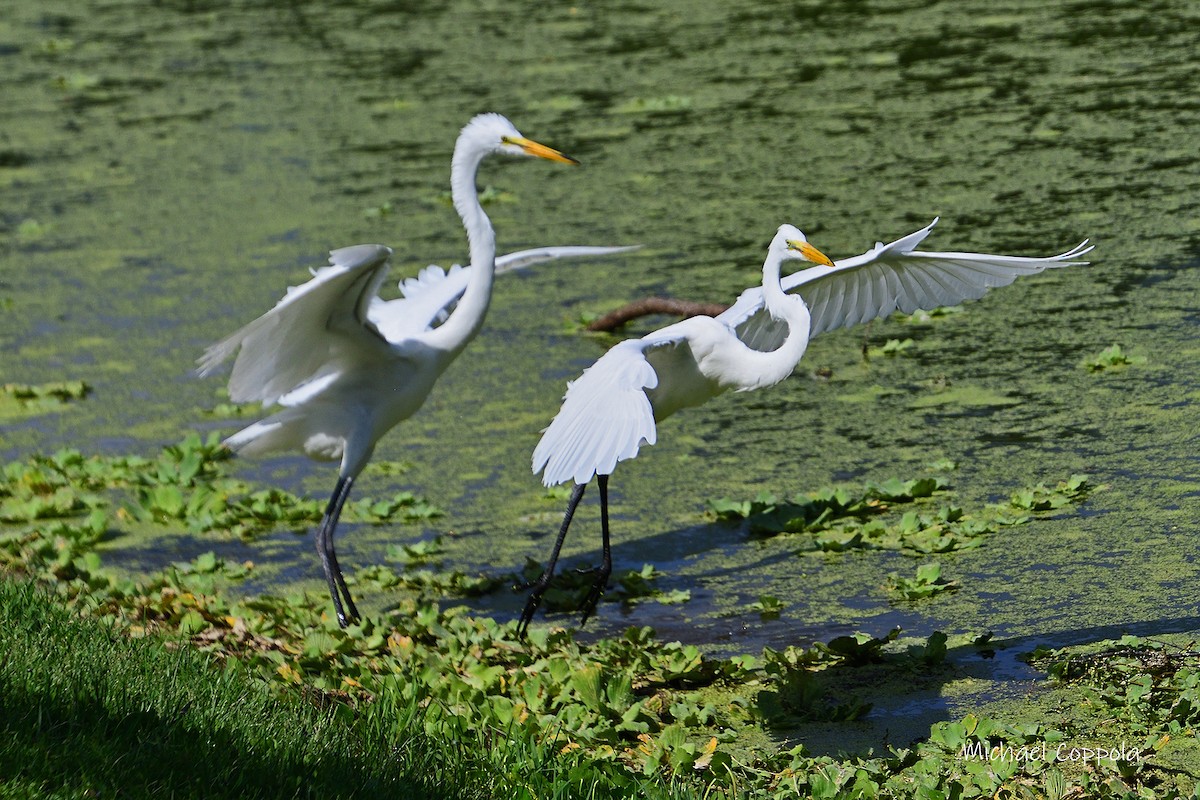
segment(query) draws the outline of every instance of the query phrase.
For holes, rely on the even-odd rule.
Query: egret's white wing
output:
[[[595,474],[611,474],[618,462],[635,457],[642,443],[653,445],[656,440],[654,413],[646,391],[657,386],[658,376],[646,358],[646,351],[652,347],[678,344],[683,338],[657,337],[653,334],[645,339],[623,341],[617,344],[569,384],[560,410],[543,434],[533,453],[532,462],[533,472],[543,472],[543,484],[550,486],[565,482],[588,483]]]
[[[399,289],[403,298],[415,304],[427,296],[439,300],[445,296],[460,296],[465,289],[470,272],[458,264],[452,264],[447,271],[437,264],[431,264],[419,270],[416,276],[402,279],[399,284]]]
[[[415,277],[405,279],[398,285],[403,297],[395,300],[378,301],[371,306],[370,317],[382,333],[391,341],[418,334],[444,322],[466,289],[472,269],[454,264],[447,271],[436,265],[425,266]],[[496,274],[520,270],[541,262],[558,259],[608,255],[637,249],[640,245],[607,247],[597,246],[553,246],[516,251],[496,258]]]
[[[368,317],[369,307],[386,275],[392,250],[382,245],[360,245],[331,251],[331,265],[315,271],[312,279],[301,286],[289,288],[285,296],[268,312],[220,342],[209,347],[199,360],[201,376],[209,374],[222,362],[237,353],[229,384],[230,398],[235,402],[259,401],[271,405],[281,396],[313,378],[327,363],[336,344],[329,339],[328,331],[335,331],[366,347],[386,346],[385,340]]]
[[[496,273],[501,274],[511,271],[523,269],[534,264],[556,259],[602,256],[637,250],[641,245],[629,246],[550,246],[517,251],[496,258]]]
[[[990,289],[1012,283],[1017,277],[1039,273],[1045,269],[1087,264],[1077,259],[1093,249],[1086,241],[1060,255],[1038,258],[959,252],[923,252],[915,249],[938,222],[936,218],[930,225],[889,244],[876,243],[875,247],[861,255],[837,261],[833,268],[817,266],[791,274],[783,279],[783,288],[801,295],[810,309],[812,320],[810,337],[842,327],[863,323],[899,311],[906,313],[978,299]],[[787,328],[764,311],[760,286],[746,290],[718,319],[735,328],[740,339],[754,349],[768,351],[777,348],[787,335]]]
[[[392,250],[380,245],[361,245],[332,251],[329,266],[314,270],[312,279],[301,286],[289,288],[284,298],[268,312],[207,350],[200,360],[199,374],[204,377],[237,352],[228,388],[234,402],[260,401],[270,405],[299,389],[309,390],[331,374],[331,342],[323,332],[336,329],[367,347],[401,341],[426,330],[444,319],[465,290],[471,271],[454,264],[448,272],[433,264],[399,285],[404,298],[383,302],[376,296],[386,274]],[[606,255],[630,250],[636,247],[561,246],[523,250],[496,258],[497,273],[520,269],[542,261],[561,258]]]
[[[407,278],[399,283],[402,298],[385,301],[377,299],[370,307],[370,318],[389,341],[396,341],[425,332],[445,320],[465,291],[472,270],[454,263],[447,271],[436,265],[430,265],[421,269],[415,277]]]

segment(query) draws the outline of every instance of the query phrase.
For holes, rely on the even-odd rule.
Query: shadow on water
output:
[[[879,752],[887,746],[905,747],[928,736],[929,727],[937,722],[958,720],[969,713],[987,717],[988,708],[1016,704],[1043,709],[1054,689],[1043,671],[1027,663],[1028,655],[1039,648],[1058,648],[1119,639],[1126,635],[1149,638],[1191,633],[1200,628],[1200,616],[1176,616],[1130,625],[1106,625],[1077,629],[1050,631],[1031,636],[989,640],[985,646],[967,645],[949,648],[941,665],[916,672],[904,656],[885,656],[883,663],[862,667],[839,666],[824,673],[827,702],[870,703],[870,711],[864,718],[851,722],[801,724],[775,731],[786,744],[802,743],[812,753],[833,755]],[[856,671],[870,674],[856,677]]]

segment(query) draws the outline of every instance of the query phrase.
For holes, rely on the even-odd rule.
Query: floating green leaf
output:
[[[1119,344],[1115,343],[1098,354],[1084,360],[1080,365],[1092,372],[1097,372],[1139,364],[1144,364],[1147,359],[1143,356],[1133,356],[1126,354]]]
[[[83,399],[91,392],[91,386],[82,381],[64,381],[38,385],[20,384],[8,384],[0,385],[0,419],[30,416],[59,410],[75,401]]]
[[[909,601],[921,600],[942,593],[957,591],[959,587],[958,581],[948,581],[941,578],[941,565],[936,562],[920,565],[917,569],[915,578],[905,578],[893,572],[889,577],[889,591],[899,599]]]

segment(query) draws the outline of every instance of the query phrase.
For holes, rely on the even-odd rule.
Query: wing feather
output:
[[[502,274],[509,271],[520,270],[537,263],[552,260],[610,255],[639,249],[641,245],[629,246],[550,246],[517,251],[496,258],[496,274]]]
[[[390,341],[397,341],[429,330],[445,321],[465,291],[472,271],[471,266],[463,267],[456,264],[445,270],[436,265],[429,265],[418,272],[417,276],[404,279],[399,286],[403,297],[393,300],[376,302],[371,309],[371,320]],[[521,270],[538,263],[559,259],[604,256],[638,249],[641,245],[629,246],[551,246],[517,251],[496,258],[495,271],[497,275]]]
[[[659,378],[645,356],[646,347],[668,344],[662,341],[627,340],[616,345],[569,384],[560,410],[543,434],[533,454],[532,463],[534,473],[542,472],[543,482],[548,487],[564,482],[587,483],[597,474],[611,474],[618,462],[635,457],[642,444],[653,445],[657,439],[654,416],[646,391],[657,386]]]
[[[812,318],[810,337],[842,327],[864,323],[897,311],[906,313],[978,299],[990,289],[1011,284],[1017,277],[1035,274],[1047,269],[1087,264],[1079,259],[1094,248],[1085,241],[1068,251],[1051,257],[1026,257],[960,252],[927,252],[914,249],[928,236],[938,219],[927,226],[887,245],[879,243],[863,254],[835,262],[834,269],[818,266],[793,273],[783,279],[784,289],[801,295],[809,307]],[[764,310],[760,286],[745,290],[734,305],[717,318],[737,329],[739,338],[758,351],[777,348],[787,334],[786,326],[771,318]]]
[[[209,375],[222,363],[236,355],[229,384],[230,398],[235,402],[260,401],[269,405],[285,399],[290,403],[302,399],[339,369],[335,362],[337,346],[325,333],[332,330],[371,346],[387,346],[430,329],[445,319],[466,289],[471,269],[453,265],[448,271],[432,264],[399,284],[403,298],[384,302],[377,296],[390,264],[391,249],[380,245],[360,245],[331,251],[330,265],[313,271],[310,281],[288,289],[283,298],[265,314],[207,349],[199,361],[198,374]],[[498,275],[552,259],[610,255],[638,247],[558,246],[518,251],[496,258]]]
[[[199,375],[209,375],[224,361],[237,354],[229,383],[230,398],[235,402],[259,401],[268,404],[317,375],[327,363],[335,346],[326,333],[331,330],[374,346],[387,346],[382,335],[369,319],[369,309],[390,265],[391,249],[381,245],[359,245],[331,251],[329,266],[315,271],[312,279],[300,286],[289,288],[284,297],[269,311],[223,340],[209,347],[199,361]]]

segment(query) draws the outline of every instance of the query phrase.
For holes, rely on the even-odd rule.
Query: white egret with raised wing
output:
[[[619,462],[636,457],[641,446],[656,443],[657,423],[679,410],[704,403],[727,390],[748,391],[773,386],[792,373],[813,335],[883,317],[897,310],[907,313],[979,298],[988,290],[1049,268],[1086,264],[1078,259],[1092,249],[1085,242],[1057,256],[1035,258],[956,252],[923,252],[916,249],[938,221],[887,245],[880,243],[858,256],[831,263],[808,245],[800,230],[783,224],[769,246],[761,285],[746,290],[730,308],[715,317],[695,316],[641,337],[618,343],[568,386],[562,406],[533,451],[532,466],[547,487],[571,481],[574,485],[550,559],[531,591],[518,623],[518,632],[526,630],[551,580],[568,529],[587,485],[595,478],[599,489],[603,562],[583,606],[582,625],[594,610],[612,570],[608,517],[607,481]],[[782,262],[799,258],[821,264],[781,278]]]
[[[490,303],[496,266],[494,229],[479,200],[475,176],[483,159],[494,154],[534,157],[569,164],[577,161],[521,135],[507,119],[498,114],[482,114],[471,119],[458,136],[451,165],[452,201],[466,228],[471,267],[440,275],[429,271],[402,287],[407,297],[386,302],[377,295],[389,268],[392,249],[381,245],[360,245],[332,251],[331,265],[316,271],[311,281],[291,289],[270,311],[208,349],[199,362],[202,376],[236,353],[228,390],[233,402],[258,401],[281,409],[227,438],[226,444],[239,453],[255,455],[277,450],[299,450],[316,459],[340,461],[339,477],[316,534],[316,544],[338,621],[342,626],[359,615],[335,555],[334,536],[339,516],[355,479],[369,460],[380,437],[420,408],[439,377],[480,330]],[[569,248],[561,251],[541,250],[512,254],[511,261],[529,261],[568,255],[595,254]]]

